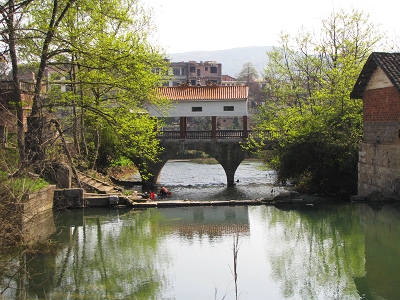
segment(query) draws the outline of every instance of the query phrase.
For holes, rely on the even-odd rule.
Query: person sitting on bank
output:
[[[160,190],[160,195],[163,196],[167,196],[168,194],[168,192],[167,187],[166,189],[163,185]]]

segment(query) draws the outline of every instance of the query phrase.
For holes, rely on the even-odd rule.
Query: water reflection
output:
[[[282,298],[321,299],[358,299],[358,294],[353,278],[364,276],[364,239],[359,222],[358,211],[349,206],[338,205],[326,206],[317,206],[302,206],[295,210],[288,211],[264,209],[262,216],[264,220],[270,220],[266,222],[265,232],[268,232],[270,246],[267,251],[272,267],[272,277],[279,285]]]
[[[248,235],[250,234],[250,229],[248,217],[248,208],[244,206],[224,206],[222,207],[206,207],[172,208],[160,210],[160,214],[162,217],[161,226],[169,229],[169,232],[178,234],[187,237],[192,237],[196,235],[201,236],[206,235],[212,237],[238,233]]]
[[[399,276],[400,272],[400,208],[396,205],[385,205],[377,207],[361,204],[300,206],[289,207],[251,206],[204,207],[149,209],[144,211],[96,209],[63,212],[55,218],[56,232],[53,237],[59,244],[54,253],[37,256],[27,253],[15,258],[14,269],[1,273],[1,291],[7,283],[12,287],[2,294],[5,299],[234,299],[232,269],[232,238],[239,233],[238,284],[241,299],[397,299],[400,294]],[[15,276],[18,267],[24,270]]]
[[[400,257],[400,209],[399,205],[377,205],[371,206],[363,205],[359,206],[360,218],[365,238],[365,272],[364,276],[356,278],[357,287],[363,299],[398,299],[400,296],[400,265],[399,261]]]

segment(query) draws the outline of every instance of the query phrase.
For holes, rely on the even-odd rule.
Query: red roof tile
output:
[[[248,86],[182,86],[177,86],[175,87],[159,87],[158,91],[161,97],[174,101],[197,100],[204,100],[208,101],[215,100],[244,100],[248,98]]]

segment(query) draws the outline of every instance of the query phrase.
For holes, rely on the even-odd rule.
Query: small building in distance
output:
[[[206,85],[207,81],[216,84],[220,84],[222,80],[222,65],[214,61],[208,61],[202,62],[190,61],[188,62],[170,62],[170,74],[172,77],[168,82],[167,86],[177,86],[188,83],[193,86],[200,85]]]
[[[10,132],[16,135],[17,131],[17,124],[16,99],[14,89],[14,85],[13,81],[0,81],[0,138],[2,146],[7,146],[8,142],[8,136]],[[22,121],[25,133],[27,130],[27,118],[30,114],[31,110],[34,91],[34,83],[21,81],[20,84],[21,95],[23,115],[23,119]]]
[[[390,53],[374,52],[369,57],[361,72],[351,93],[351,98],[356,99],[362,99],[363,103],[363,132],[359,150],[358,175],[358,196],[365,197],[374,193],[378,193],[388,196],[394,196],[399,195],[400,191],[400,53]]]

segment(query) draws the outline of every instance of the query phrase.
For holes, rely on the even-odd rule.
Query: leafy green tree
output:
[[[154,87],[160,84],[166,71],[167,66],[160,51],[147,42],[147,37],[150,30],[148,17],[141,9],[136,0],[123,2],[127,6],[119,5],[111,5],[107,10],[107,17],[100,20],[92,14],[84,14],[78,11],[72,15],[80,14],[79,34],[75,33],[68,35],[75,46],[74,54],[71,58],[71,73],[67,74],[71,85],[70,92],[65,95],[67,105],[73,106],[74,111],[79,111],[79,116],[74,114],[73,123],[75,145],[79,154],[79,144],[84,145],[84,154],[92,159],[92,166],[106,167],[105,163],[114,163],[124,157],[129,157],[132,161],[139,157],[150,161],[155,159],[157,153],[160,149],[155,139],[154,120],[143,114],[142,103],[154,101],[153,93]],[[108,143],[114,140],[112,147],[120,147],[110,154],[98,153],[106,149],[102,145],[102,137],[114,135],[117,139],[107,139]],[[86,38],[78,41],[75,36],[81,36],[86,32]],[[91,130],[86,129],[85,122],[91,122]],[[81,132],[81,138],[78,144],[78,128]],[[92,29],[89,35],[86,30],[88,26]],[[74,24],[79,21],[72,19]],[[106,18],[110,19],[104,23]]]
[[[25,159],[25,133],[23,121],[24,117],[23,109],[24,103],[22,103],[21,90],[19,75],[18,42],[19,34],[22,26],[21,21],[23,17],[23,11],[25,7],[29,5],[32,0],[20,1],[9,0],[5,2],[1,1],[0,6],[1,21],[0,24],[1,39],[0,40],[2,51],[6,55],[2,56],[2,60],[8,61],[11,65],[11,70],[13,86],[13,96],[17,120],[17,134],[18,148],[20,157],[19,158],[21,162]],[[8,60],[4,58],[8,56]]]
[[[292,40],[289,35],[281,34],[281,46],[268,53],[268,61],[265,73],[267,81],[268,98],[266,104],[255,118],[256,128],[261,129],[269,134],[267,138],[276,142],[266,158],[267,163],[277,171],[279,181],[283,183],[290,181],[296,183],[299,190],[333,194],[346,195],[356,193],[358,150],[358,145],[362,130],[362,101],[350,99],[350,93],[359,74],[366,60],[380,40],[380,35],[366,14],[354,10],[349,14],[342,11],[333,14],[327,19],[322,21],[321,38],[318,42],[310,33],[302,32]]]
[[[32,0],[17,4],[22,11],[18,25],[22,24],[13,40],[19,55],[15,57],[16,62],[28,61],[35,66],[36,84],[31,115],[28,121],[26,160],[32,162],[45,160],[46,148],[51,140],[44,130],[47,125],[49,113],[55,113],[52,117],[62,117],[64,126],[71,129],[76,154],[97,159],[100,153],[89,153],[89,149],[96,152],[100,149],[100,134],[92,134],[92,129],[99,133],[101,124],[108,124],[108,128],[115,127],[113,133],[134,136],[145,133],[147,137],[155,137],[146,133],[154,130],[154,121],[143,121],[144,117],[140,115],[141,123],[134,121],[131,116],[138,116],[144,102],[155,101],[154,88],[161,83],[166,69],[163,52],[149,43],[148,38],[152,29],[150,12],[145,10],[139,0],[106,0],[99,3],[88,0],[54,0],[40,1]],[[129,151],[133,157],[135,150],[141,156],[146,148],[159,149],[145,137],[132,144]],[[64,121],[71,112],[70,123]],[[87,129],[86,121],[95,127]],[[45,94],[43,88],[45,81],[48,88]],[[153,160],[157,151],[147,151],[152,154]],[[19,76],[18,70],[13,68],[16,73],[15,78]],[[9,43],[9,39],[3,39],[5,44]],[[98,145],[90,148],[89,143]],[[125,152],[120,149],[117,153]],[[84,150],[81,154],[81,146]]]

